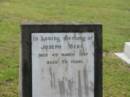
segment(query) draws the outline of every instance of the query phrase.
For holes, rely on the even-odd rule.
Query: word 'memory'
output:
[[[80,36],[75,36],[77,35],[71,36],[65,35],[64,37],[64,41],[71,40],[80,41],[84,42],[85,41],[86,37]]]

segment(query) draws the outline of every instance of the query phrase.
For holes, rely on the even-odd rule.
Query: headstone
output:
[[[124,51],[123,52],[115,53],[116,55],[128,64],[130,64],[130,42],[125,42]]]
[[[21,97],[102,97],[102,26],[98,24],[99,25],[43,25],[30,25],[24,24],[26,25],[22,25],[22,46],[21,71]]]

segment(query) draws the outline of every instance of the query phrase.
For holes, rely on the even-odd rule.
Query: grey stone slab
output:
[[[21,26],[22,30],[21,37],[21,55],[20,76],[20,91],[21,97],[102,97],[102,25],[98,24],[63,24],[25,24]]]

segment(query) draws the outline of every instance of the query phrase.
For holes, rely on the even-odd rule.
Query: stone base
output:
[[[119,53],[115,53],[116,55],[127,63],[130,64],[130,42],[125,42],[124,51],[124,52]]]
[[[121,53],[115,53],[116,55],[128,64],[130,64],[130,60],[123,52]]]

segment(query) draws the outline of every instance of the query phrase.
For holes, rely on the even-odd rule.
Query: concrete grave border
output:
[[[124,49],[124,51],[122,52],[115,53],[115,55],[116,55],[121,59],[128,64],[130,64],[130,42],[125,42]]]

